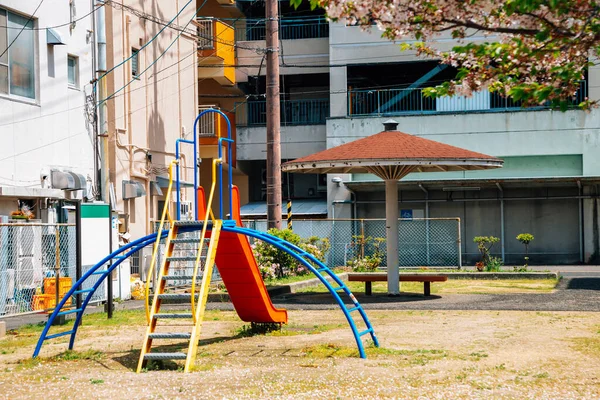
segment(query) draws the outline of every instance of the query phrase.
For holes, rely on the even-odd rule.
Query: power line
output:
[[[0,58],[4,55],[20,36],[26,26],[32,21],[35,14],[38,10],[44,1],[45,0],[41,0],[31,16],[30,16],[28,20],[23,26],[12,41],[7,47],[0,55]]]
[[[155,35],[137,51],[139,52],[144,49],[158,37],[170,24],[174,22],[177,17],[185,10],[189,4],[190,4],[195,0],[189,0],[178,12],[169,22],[167,25],[160,29],[158,33]],[[134,54],[133,54],[124,60],[107,71],[101,76],[97,79],[99,80],[103,78],[108,74],[124,64],[128,61],[133,58]]]
[[[97,7],[88,13],[80,17],[69,22],[57,25],[51,26],[41,27],[37,27],[25,28],[24,30],[38,31],[42,31],[42,30],[59,28],[71,25],[73,23],[80,21],[93,14],[99,9],[105,5],[99,5],[101,6]],[[7,26],[0,26],[0,28],[13,29],[19,29],[19,28]]]
[[[158,57],[154,60],[142,71],[136,77],[131,79],[130,81],[107,97],[101,100],[98,104],[98,107],[115,96],[118,93],[123,90],[127,87],[138,78],[142,75],[156,63],[161,58],[162,58],[176,41],[178,41],[183,32],[181,30],[175,38]],[[204,1],[196,11],[192,17],[187,23],[184,27],[185,28],[195,19],[198,13],[204,6],[208,0],[204,0]],[[180,11],[178,15],[182,12]],[[132,55],[130,58],[134,56]]]

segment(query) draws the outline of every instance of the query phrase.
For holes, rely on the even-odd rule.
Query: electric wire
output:
[[[113,67],[111,68],[97,79],[100,80],[113,71],[117,68],[123,65],[127,62],[133,58],[134,54],[133,54],[127,58]],[[162,27],[158,32],[147,42],[138,50],[138,53],[144,49],[158,37],[167,27],[167,26]],[[195,0],[189,0],[178,12],[169,22],[169,25],[174,22],[177,18],[185,9],[190,4]]]
[[[24,30],[24,29],[33,19],[36,13],[41,6],[45,0],[41,0],[40,2],[25,24],[21,28],[15,37],[7,47],[0,55],[0,59],[4,54],[6,54],[10,48],[16,41]]]
[[[103,4],[98,7],[94,8],[93,10],[86,14],[69,22],[61,24],[51,26],[41,27],[36,27],[26,28],[23,30],[39,31],[64,27],[80,21],[95,13],[98,9],[102,8],[104,6]],[[6,26],[0,26],[0,28],[13,29],[19,29],[21,28]]]
[[[165,55],[170,48],[178,41],[181,36],[183,32],[179,32],[175,38],[156,59],[151,62],[147,67],[128,82],[123,86],[114,92],[110,95],[101,100],[98,104],[98,106],[102,105],[107,101],[111,99],[118,93],[128,87],[131,83],[135,81],[140,77],[157,62],[161,58]],[[196,11],[192,17],[185,26],[185,28],[196,18],[197,14],[204,6],[208,0],[204,0],[204,1],[201,5]],[[134,56],[132,55],[130,58]]]

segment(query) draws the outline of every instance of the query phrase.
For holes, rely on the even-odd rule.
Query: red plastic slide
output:
[[[248,239],[245,235],[222,231],[220,237],[216,257],[216,264],[237,313],[242,320],[248,322],[271,323],[288,323],[287,311],[283,309],[278,309],[273,306],[250,246]],[[241,227],[239,192],[238,188],[234,186],[232,195],[233,217]],[[199,193],[199,198],[203,196]]]

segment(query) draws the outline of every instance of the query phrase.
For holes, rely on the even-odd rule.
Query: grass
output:
[[[428,362],[446,358],[449,354],[446,350],[434,349],[393,349],[382,347],[369,346],[364,349],[368,358],[379,359],[377,358],[387,359],[391,358],[396,361],[404,362],[410,365],[426,365]],[[355,358],[359,356],[358,350],[354,347],[331,344],[322,344],[302,348],[304,355],[312,359],[335,358]]]
[[[146,318],[144,310],[121,310],[113,313],[113,319],[108,319],[106,313],[102,312],[85,315],[82,321],[82,325],[79,331],[79,335],[90,330],[100,330],[109,327],[141,326],[146,325]],[[45,326],[45,322],[41,322],[36,324],[27,324],[17,329],[8,331],[6,338],[0,340],[0,355],[5,355],[14,353],[16,349],[29,346],[34,346],[37,342],[41,333]],[[240,321],[234,312],[215,310],[207,310],[205,316],[205,320],[222,321]],[[73,320],[69,320],[66,324],[59,327],[52,327],[49,333],[53,334],[67,331],[72,329]],[[64,343],[69,341],[69,335],[52,340],[53,343]]]
[[[290,276],[279,279],[269,279],[265,280],[266,286],[275,286],[284,285],[292,283],[299,282],[316,278],[315,274],[309,273],[305,275],[294,276]],[[337,274],[344,272],[347,270],[341,267],[337,267],[332,269],[333,272]]]
[[[559,282],[554,279],[537,280],[515,279],[508,279],[506,280],[449,280],[445,282],[435,282],[431,284],[431,294],[491,294],[514,293],[551,293]],[[418,282],[402,282],[400,286],[402,292],[423,294],[423,284]],[[358,293],[364,292],[365,283],[359,282],[346,282],[351,291]],[[387,282],[373,282],[373,292],[387,293]],[[299,292],[325,292],[326,290],[323,286],[300,289]]]

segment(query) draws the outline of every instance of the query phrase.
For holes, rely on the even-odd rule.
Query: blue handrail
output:
[[[325,16],[303,16],[305,17],[293,18],[287,17],[281,18],[279,22],[280,26],[279,37],[283,40],[323,38],[329,37],[329,23]],[[240,20],[234,20],[233,23],[235,31],[235,37],[236,41],[252,41],[265,40],[266,36],[266,26],[264,18],[247,18]]]
[[[330,99],[299,99],[297,100],[281,100],[281,114],[280,121],[282,125],[318,125],[325,124],[330,112]],[[235,117],[238,125],[255,126],[262,126],[266,125],[266,101],[262,100],[252,100],[245,103],[237,103],[236,108],[239,118]]]
[[[317,258],[295,245],[272,235],[246,228],[240,227],[232,227],[224,225],[222,229],[224,231],[241,234],[255,238],[265,242],[287,253],[300,262],[309,270],[318,277],[321,282],[325,285],[336,301],[344,314],[353,333],[359,352],[361,358],[366,358],[366,354],[362,343],[361,336],[369,332],[375,346],[379,348],[379,343],[372,326],[364,310],[349,289],[340,278]],[[358,311],[363,319],[367,329],[365,331],[359,332],[355,323],[350,314],[351,311]],[[338,293],[336,289],[340,289],[350,298],[354,305],[352,310],[348,309]],[[330,284],[326,277],[321,274],[321,271],[326,272],[334,281],[339,286],[335,288]],[[317,265],[318,269],[313,266]]]
[[[230,199],[233,185],[232,176],[232,165],[231,161],[232,153],[231,147],[233,142],[231,135],[232,130],[230,121],[226,114],[217,109],[207,109],[199,113],[194,122],[193,133],[194,135],[193,140],[181,139],[176,139],[176,158],[179,162],[180,156],[180,143],[193,144],[194,162],[194,216],[197,221],[199,215],[198,202],[198,191],[199,186],[198,181],[198,160],[199,156],[198,151],[198,127],[201,117],[208,113],[216,113],[223,117],[227,124],[227,138],[226,142],[228,143],[229,185]],[[180,183],[180,162],[176,170],[176,212],[177,220],[181,219],[180,207],[181,199],[180,194],[181,190]],[[223,200],[222,191],[222,164],[219,169],[220,197],[220,211],[222,220],[222,204]],[[221,155],[221,142],[219,142],[219,158]],[[232,214],[231,201],[230,203],[230,216]]]
[[[494,93],[485,91],[474,93],[470,98],[459,96],[436,98],[425,96],[423,88],[388,88],[384,89],[353,89],[348,91],[348,116],[387,115],[419,114],[465,113],[472,112],[500,112],[524,110],[538,110],[549,109],[548,105],[524,108],[522,102]],[[575,108],[588,97],[587,88],[587,81],[581,81],[579,89],[570,102],[570,106]]]
[[[48,322],[43,330],[35,350],[33,357],[37,356],[46,337],[49,329],[51,327],[54,320],[68,300],[73,296],[75,291],[80,290],[80,288],[85,281],[108,262],[127,250],[133,248],[137,248],[127,254],[131,254],[143,247],[155,241],[157,234],[153,233],[129,243],[111,253],[91,268],[77,281],[58,303],[52,313],[48,318]],[[114,266],[119,264],[123,260],[129,256],[126,256],[114,263],[110,268],[114,269]],[[109,274],[105,273],[99,277],[98,282],[102,282]],[[88,299],[94,294],[94,290],[87,295],[85,304],[87,305]],[[81,314],[86,308],[82,306]],[[165,232],[162,236],[166,236],[168,232]]]

